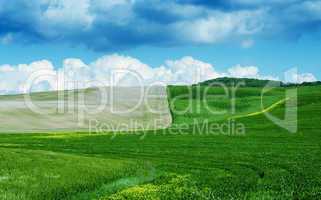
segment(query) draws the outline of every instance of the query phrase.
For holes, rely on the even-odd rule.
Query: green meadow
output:
[[[282,119],[288,111],[295,108],[286,106],[289,101],[294,101],[286,93],[294,88],[278,88],[262,93],[263,88],[239,88],[235,91],[231,88],[196,86],[168,86],[167,91],[173,124],[169,127],[156,130],[112,133],[113,132],[91,133],[79,132],[14,134],[4,133],[0,135],[0,199],[10,200],[23,199],[37,200],[70,199],[80,200],[85,199],[110,200],[131,199],[271,199],[321,199],[321,86],[298,87],[297,94],[297,121],[286,122],[289,127],[297,123],[297,131],[293,133],[279,126],[266,117],[267,113]]]

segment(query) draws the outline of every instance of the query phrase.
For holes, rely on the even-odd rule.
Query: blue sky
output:
[[[250,73],[249,77],[275,77],[282,79],[281,74],[290,68],[297,67],[304,80],[321,80],[321,63],[320,59],[321,45],[321,0],[273,0],[269,1],[257,0],[219,0],[215,1],[197,0],[73,0],[66,1],[58,0],[44,0],[38,1],[20,0],[0,1],[0,66],[9,66],[15,70],[22,64],[30,66],[34,61],[47,60],[55,71],[64,67],[64,60],[71,58],[76,58],[80,60],[90,69],[92,63],[107,55],[117,55],[134,59],[152,68],[169,67],[167,61],[179,61],[188,56],[201,63],[209,63],[213,69],[214,74],[231,75],[228,70],[237,66],[245,71],[249,71],[249,67],[257,67],[257,74]],[[9,70],[0,70],[2,74]],[[10,75],[6,74],[7,80]]]

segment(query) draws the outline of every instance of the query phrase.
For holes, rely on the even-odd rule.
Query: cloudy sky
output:
[[[11,0],[9,1],[0,1],[0,94],[23,92],[28,78],[34,74],[42,77],[37,80],[39,90],[60,89],[61,85],[54,87],[52,83],[56,83],[60,75],[69,80],[98,81],[110,84],[113,69],[126,69],[138,72],[146,83],[160,81],[168,84],[189,83],[223,76],[248,77],[285,80],[283,73],[297,67],[297,72],[292,71],[287,81],[298,82],[321,80],[321,0],[218,0],[214,1],[206,0],[74,0]],[[129,83],[135,77],[121,76],[122,81]]]

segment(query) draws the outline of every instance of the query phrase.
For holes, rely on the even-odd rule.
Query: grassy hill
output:
[[[166,88],[162,87],[154,87],[147,91],[146,88],[130,87],[107,87],[109,88],[78,90],[32,93],[30,96],[26,95],[12,95],[0,96],[0,132],[11,132],[15,133],[28,132],[50,132],[83,131],[87,132],[91,126],[96,128],[96,124],[102,125],[104,130],[118,130],[155,129],[154,121],[158,120],[157,126],[163,128],[168,127],[171,123],[171,118],[168,106]],[[161,111],[156,113],[150,110]]]
[[[262,103],[266,108],[279,101],[285,98],[285,90],[282,88],[277,88],[269,92],[263,92],[262,88],[255,87],[242,88],[234,92],[230,87],[227,91],[223,87],[189,86],[169,86],[169,98],[173,100],[171,104],[170,104],[172,112],[174,112],[173,120],[175,124],[186,123],[193,123],[193,121],[198,121],[207,120],[217,122],[236,116],[255,112],[262,109]],[[233,107],[235,111],[233,113]],[[233,102],[234,106],[232,106]]]
[[[260,107],[262,88],[242,88],[237,91],[235,96],[228,95],[220,88],[212,88],[184,86],[173,86],[168,88],[170,106],[174,121],[172,126],[166,129],[151,131],[124,132],[114,137],[113,133],[99,134],[0,134],[0,199],[183,199],[318,199],[321,194],[321,127],[320,123],[321,109],[321,86],[298,87],[298,133],[291,133],[275,124],[263,114],[267,112],[281,118],[284,116],[287,100],[286,93],[290,88],[278,88],[265,93],[262,101],[264,106]],[[237,124],[243,124],[246,130],[244,134],[225,134],[213,128],[200,126],[207,120],[213,127],[224,125],[232,120]],[[235,113],[231,107],[231,102],[235,100]],[[218,112],[209,112],[206,106]],[[188,97],[193,100],[188,102]]]

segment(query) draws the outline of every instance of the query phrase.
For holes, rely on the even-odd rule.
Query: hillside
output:
[[[168,127],[171,123],[171,118],[167,100],[166,88],[160,87],[155,87],[147,92],[145,88],[125,87],[115,87],[109,88],[78,90],[32,93],[29,100],[28,95],[12,95],[0,96],[0,132],[15,132],[19,133],[34,132],[47,132],[80,131],[88,132],[91,127],[96,132],[96,128],[105,131],[124,131],[140,129],[146,129],[163,128]],[[151,111],[162,111],[157,113]],[[158,124],[153,123],[157,120]]]
[[[316,86],[321,85],[321,81],[312,82],[294,83],[285,83],[281,81],[268,80],[264,80],[251,78],[241,78],[221,77],[223,78],[218,78],[209,80],[199,83],[199,85],[206,86],[220,86],[221,83],[225,86],[230,87],[234,86],[245,87],[264,87],[268,85],[270,86],[277,87],[290,87],[311,86]]]
[[[285,95],[289,88],[277,88],[266,93],[263,98],[264,108],[260,106],[262,88],[240,88],[236,94],[235,114],[229,109],[231,100],[221,88],[210,88],[207,95],[204,87],[198,92],[197,87],[183,86],[172,86],[168,88],[170,106],[174,119],[173,125],[165,129],[143,131],[102,134],[92,134],[69,132],[62,134],[0,134],[1,169],[0,180],[0,199],[14,200],[19,199],[35,200],[48,199],[106,200],[125,199],[194,199],[198,200],[225,199],[319,199],[321,192],[321,161],[320,157],[321,135],[320,131],[321,101],[321,86],[306,86],[298,88],[298,131],[294,134],[279,126],[265,116],[267,112],[283,120],[286,109],[285,105],[289,100]],[[227,131],[230,123],[234,126],[242,125],[246,128],[243,134]],[[207,119],[208,126],[203,126]],[[209,112],[208,107],[216,113]],[[187,101],[190,97],[191,103]]]

